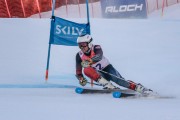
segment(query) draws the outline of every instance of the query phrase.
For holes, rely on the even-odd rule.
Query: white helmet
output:
[[[92,46],[92,40],[93,40],[91,36],[92,35],[86,34],[84,35],[82,35],[77,38],[77,43],[87,42],[88,43],[88,47],[91,48]]]

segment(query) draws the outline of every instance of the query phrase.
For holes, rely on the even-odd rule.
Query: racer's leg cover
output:
[[[128,81],[130,85],[129,84],[129,89],[134,90],[136,89],[136,83],[132,82],[134,81],[129,80]]]
[[[100,76],[96,70],[94,68],[90,67],[86,67],[85,69],[84,67],[84,74],[91,79],[97,81],[100,77]]]
[[[130,85],[129,82],[128,82],[124,80],[120,80],[123,79],[123,78],[117,70],[110,64],[111,65],[109,65],[102,70],[108,73],[115,75],[114,76],[106,74],[102,72],[101,73],[104,78],[108,80],[110,80],[121,86],[128,88],[129,88]],[[116,76],[118,77],[113,77]],[[120,78],[122,79],[117,79]]]

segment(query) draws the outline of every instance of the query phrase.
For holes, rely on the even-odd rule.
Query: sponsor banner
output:
[[[102,16],[105,18],[146,18],[147,16],[146,5],[146,1],[144,0],[101,0],[101,2]]]
[[[90,34],[90,26],[87,22],[87,24],[81,24],[66,20],[58,17],[54,17],[51,22],[51,29],[50,36],[50,40],[49,44],[63,45],[72,46],[77,46],[77,42],[76,41],[78,36],[85,34]]]

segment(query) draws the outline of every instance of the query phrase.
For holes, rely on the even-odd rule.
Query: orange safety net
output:
[[[41,14],[42,12],[51,11],[52,7],[52,0],[0,0],[0,18],[23,18],[30,17],[30,16],[35,14],[39,14],[39,18],[41,18]],[[66,5],[71,4],[75,4],[79,5],[80,4],[85,3],[85,0],[56,0],[56,8]],[[96,2],[100,0],[98,0],[89,0],[89,2]]]

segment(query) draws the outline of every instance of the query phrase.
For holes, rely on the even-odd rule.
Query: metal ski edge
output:
[[[110,93],[115,92],[111,90],[99,89],[95,89],[85,88],[77,87],[75,90],[76,93],[81,94],[96,94],[100,93],[98,94],[103,93]]]
[[[132,97],[138,95],[134,93],[125,93],[117,91],[116,91],[112,93],[112,96],[115,98],[119,98]]]
[[[131,90],[125,89],[127,90],[118,89],[120,90],[114,90],[100,89],[96,89],[86,88],[76,87],[75,92],[78,94],[112,94],[113,98],[126,98],[135,99],[139,98],[152,99],[172,99],[176,97],[172,96],[163,96],[158,94],[156,95],[146,95],[140,94]]]
[[[131,95],[135,94],[135,92],[130,90],[115,89],[111,90],[107,89],[97,89],[85,88],[77,87],[75,90],[76,93],[81,94],[85,94],[92,93],[96,94],[101,93],[111,93],[109,94],[113,93],[117,96],[119,96],[120,93],[122,97],[129,96],[133,96]]]
[[[164,96],[157,94],[156,95],[150,94],[138,94],[140,93],[135,94],[129,93],[125,93],[113,92],[112,96],[115,98],[123,98],[138,99],[172,99],[176,97],[172,96]]]

